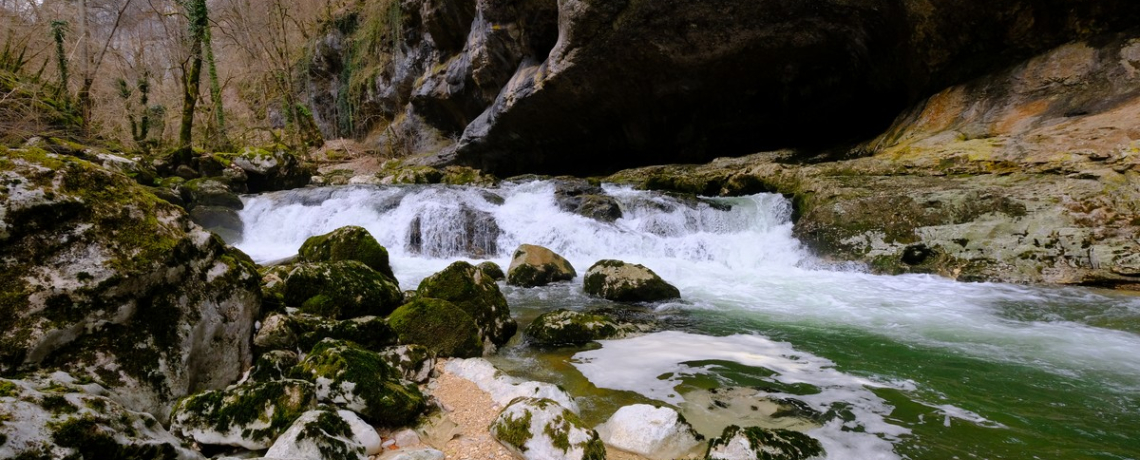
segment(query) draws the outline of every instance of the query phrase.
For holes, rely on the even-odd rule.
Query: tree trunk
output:
[[[183,83],[184,93],[177,163],[182,164],[189,163],[192,156],[192,143],[193,121],[200,89],[200,81],[203,57],[203,37],[208,21],[206,10],[205,0],[187,0],[184,4],[188,14],[189,22],[189,34],[190,46],[188,63],[183,66]]]
[[[81,126],[84,136],[89,135],[90,124],[91,106],[90,90],[93,78],[91,71],[91,64],[89,48],[90,32],[88,24],[88,4],[87,0],[81,0],[80,5],[79,20],[80,26],[79,49],[81,64],[81,72],[83,80],[77,95],[79,106],[81,121]]]
[[[214,54],[212,48],[212,40],[211,33],[208,23],[203,32],[203,46],[207,65],[211,97],[213,105],[214,118],[216,126],[216,133],[212,143],[213,148],[227,150],[230,148],[230,144],[227,133],[225,116],[222,99],[221,91]]]

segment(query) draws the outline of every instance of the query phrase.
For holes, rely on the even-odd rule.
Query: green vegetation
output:
[[[533,415],[529,410],[524,410],[524,414],[520,417],[515,417],[509,414],[503,414],[493,426],[492,431],[494,435],[499,441],[512,446],[523,452],[527,450],[525,443],[533,437],[530,428],[531,422]]]
[[[442,357],[471,357],[480,356],[483,351],[483,343],[475,322],[468,313],[450,302],[421,296],[393,312],[389,318],[389,323],[399,336],[402,343],[424,345]]]
[[[389,263],[389,256],[387,250],[377,242],[373,236],[364,228],[356,226],[346,226],[338,229],[328,234],[312,237],[306,240],[299,250],[301,260],[309,262],[328,262],[354,260],[361,262],[376,271],[394,280],[395,278]]]

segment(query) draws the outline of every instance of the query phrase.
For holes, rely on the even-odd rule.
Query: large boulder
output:
[[[442,357],[473,357],[483,355],[484,345],[479,329],[472,317],[461,308],[445,300],[419,297],[402,306],[390,315],[389,323],[398,335],[402,343],[423,345]]]
[[[42,369],[58,369],[104,384],[114,399],[130,410],[150,412],[162,421],[176,399],[195,392],[223,387],[235,381],[252,361],[249,338],[260,307],[259,279],[253,262],[191,222],[183,210],[159,199],[127,177],[78,159],[31,150],[8,150],[0,162],[0,246],[0,376]]]
[[[533,287],[546,285],[558,281],[572,280],[577,274],[572,265],[563,257],[544,247],[534,245],[522,244],[513,254],[507,273],[508,284],[525,287]]]
[[[200,444],[237,446],[253,450],[266,449],[303,413],[316,408],[317,401],[315,388],[312,383],[300,380],[280,380],[278,381],[253,382],[198,394],[183,399],[175,407],[171,415],[171,430]]]
[[[742,428],[734,425],[725,428],[722,436],[710,441],[706,457],[711,460],[803,460],[822,456],[824,451],[819,441],[803,433],[781,429],[765,429],[757,427]]]
[[[391,366],[395,369],[403,380],[419,383],[427,383],[431,375],[436,359],[435,353],[430,349],[421,345],[411,344],[389,347],[379,351],[379,355]]]
[[[425,407],[425,399],[416,386],[400,381],[401,374],[376,353],[358,347],[348,342],[325,340],[316,346],[291,373],[293,377],[306,379],[316,383],[318,399],[356,412],[370,422],[387,426],[400,426],[413,420]]]
[[[258,193],[292,189],[302,187],[308,184],[314,172],[302,163],[297,157],[279,148],[272,151],[260,149],[248,149],[232,159],[232,164],[245,172],[247,178],[246,183],[249,193]]]
[[[283,299],[286,305],[299,308],[303,312],[318,315],[333,319],[345,319],[366,316],[386,316],[403,302],[403,294],[394,280],[372,269],[359,261],[350,261],[298,264],[290,272],[285,282]]]
[[[268,352],[261,354],[254,363],[253,367],[248,370],[239,384],[243,384],[251,382],[271,382],[287,379],[291,370],[299,363],[299,357],[295,352],[284,350],[273,350]]]
[[[619,323],[606,316],[561,309],[542,314],[530,323],[524,332],[530,344],[545,346],[580,345],[598,340],[618,338],[637,329],[633,326]]]
[[[665,281],[651,270],[639,264],[631,264],[616,260],[601,260],[589,268],[583,280],[585,293],[616,301],[656,301],[679,298],[680,294],[678,289]]]
[[[397,337],[385,319],[374,316],[365,316],[342,320],[333,320],[320,316],[301,313],[289,314],[273,314],[266,318],[254,338],[254,344],[262,350],[290,350],[296,348],[307,351],[324,339],[348,340],[368,349],[375,351],[396,343]]]
[[[486,276],[490,278],[494,281],[504,280],[506,276],[501,267],[493,261],[484,261],[477,266],[484,274]]]
[[[356,226],[348,226],[337,229],[328,234],[312,237],[306,240],[299,250],[301,260],[307,262],[328,262],[352,260],[361,262],[378,272],[395,280],[395,277],[389,264],[389,258],[387,250],[364,228]]]
[[[340,412],[327,409],[319,409],[303,413],[273,444],[265,454],[270,459],[309,460],[363,460],[367,458],[365,445],[355,436],[352,424],[343,417]]]
[[[517,398],[501,411],[490,427],[490,434],[517,457],[527,460],[563,459],[570,460],[603,460],[607,457],[605,447],[595,431],[589,428],[572,412],[552,400],[536,398]]]
[[[35,459],[54,459],[69,458],[195,460],[204,458],[181,440],[170,434],[152,415],[127,409],[114,400],[104,396],[107,390],[95,384],[80,385],[67,374],[57,373],[49,378],[34,380],[9,380],[0,378],[0,458]]]
[[[621,218],[623,214],[617,200],[606,194],[600,186],[592,185],[584,180],[562,180],[555,183],[555,200],[561,210],[581,215],[596,220],[604,222],[613,222]]]
[[[622,407],[604,423],[596,428],[602,440],[609,446],[654,460],[668,460],[689,456],[703,449],[702,438],[675,410],[665,407],[659,408],[643,404]]]
[[[488,276],[480,269],[464,261],[459,261],[452,264],[445,269],[426,278],[421,282],[417,290],[418,296],[446,300],[459,307],[469,314],[479,327],[484,341],[498,346],[504,344],[517,332],[517,324],[510,316],[510,311],[505,298],[492,277]]]
[[[226,184],[214,179],[204,178],[187,181],[181,188],[182,198],[189,209],[199,206],[214,206],[237,210],[243,209],[244,205],[240,198]]]

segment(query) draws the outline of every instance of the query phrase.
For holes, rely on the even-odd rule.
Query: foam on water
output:
[[[830,423],[809,432],[822,442],[830,458],[843,459],[899,458],[892,453],[891,442],[911,432],[884,420],[893,408],[868,389],[893,387],[902,390],[910,390],[911,386],[879,382],[846,374],[835,370],[832,361],[795,350],[790,344],[772,341],[756,335],[738,335],[715,337],[671,331],[651,334],[624,340],[602,341],[602,348],[575,354],[573,365],[598,387],[637,392],[650,398],[676,404],[682,403],[682,397],[674,388],[681,383],[681,376],[705,373],[706,369],[685,364],[693,361],[722,360],[765,369],[774,373],[771,378],[785,384],[806,383],[818,388],[818,393],[805,395],[760,392],[757,397],[794,398],[806,403],[821,414],[841,408],[854,415],[854,421]]]

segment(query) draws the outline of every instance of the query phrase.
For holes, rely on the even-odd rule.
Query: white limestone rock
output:
[[[703,446],[700,437],[692,428],[674,409],[639,404],[620,408],[609,420],[596,428],[603,442],[612,447],[646,457],[652,460],[666,460],[689,457],[699,454]]]

